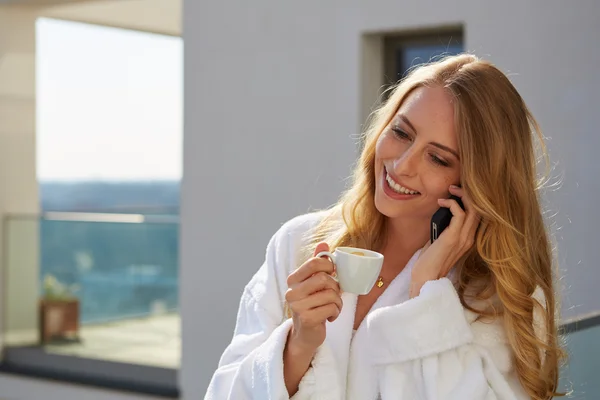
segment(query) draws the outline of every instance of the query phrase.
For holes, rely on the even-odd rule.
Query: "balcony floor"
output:
[[[45,350],[49,353],[118,362],[176,369],[180,366],[181,351],[180,318],[177,313],[101,324],[85,325],[80,328],[81,343],[55,344],[45,346]],[[17,346],[30,345],[36,342],[35,335],[13,335],[6,343],[11,346]]]

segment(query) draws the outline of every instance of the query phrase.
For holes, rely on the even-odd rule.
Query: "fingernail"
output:
[[[458,186],[454,185],[450,185],[450,188],[453,189],[458,189]]]

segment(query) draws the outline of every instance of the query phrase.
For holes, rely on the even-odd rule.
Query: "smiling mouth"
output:
[[[418,195],[421,194],[417,191],[412,190],[401,185],[394,180],[387,171],[384,166],[385,181],[386,179],[387,184],[392,191],[398,194],[405,195]]]

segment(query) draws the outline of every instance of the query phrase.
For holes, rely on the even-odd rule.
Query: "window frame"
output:
[[[420,46],[443,45],[448,46],[451,44],[460,44],[464,48],[464,35],[462,27],[454,27],[452,28],[426,31],[385,35],[383,38],[383,78],[384,84],[387,88],[400,80],[403,76],[398,76],[394,78],[398,73],[397,57],[396,56],[398,51],[402,51],[409,47]]]

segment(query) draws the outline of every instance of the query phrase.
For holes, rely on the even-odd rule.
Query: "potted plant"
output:
[[[42,344],[61,342],[79,341],[79,299],[74,295],[79,289],[77,285],[65,285],[52,275],[49,274],[45,276],[43,283],[43,294],[39,303],[39,320],[40,340]]]

